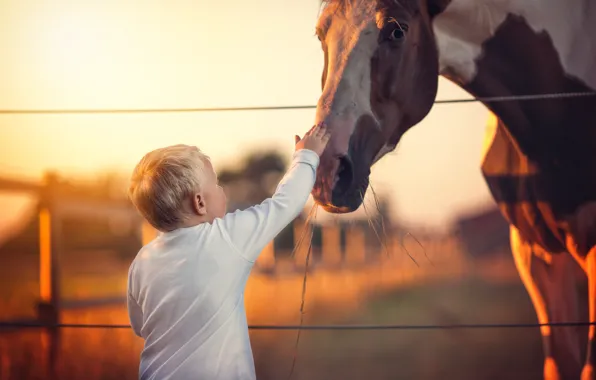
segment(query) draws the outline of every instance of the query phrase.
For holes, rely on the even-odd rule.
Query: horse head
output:
[[[449,0],[326,0],[316,27],[324,55],[324,67],[322,77],[322,93],[317,106],[316,123],[325,123],[331,132],[331,139],[326,150],[322,156],[313,193],[314,200],[327,211],[334,213],[343,213],[355,211],[361,204],[368,185],[371,166],[386,154],[394,149],[405,132],[424,118],[431,109],[437,92],[439,68],[438,63],[438,53],[432,29],[432,18],[447,6]]]

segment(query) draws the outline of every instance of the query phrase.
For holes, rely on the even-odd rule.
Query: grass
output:
[[[470,330],[395,330],[303,332],[295,379],[395,379],[541,379],[542,361],[541,341],[538,329],[479,329]],[[465,280],[435,283],[429,282],[404,289],[385,292],[377,295],[349,317],[336,319],[334,323],[384,324],[424,325],[462,323],[498,323],[535,322],[535,316],[529,300],[520,283],[496,285],[477,280]],[[278,371],[271,379],[283,377],[283,371]],[[289,355],[287,350],[281,357]]]
[[[303,331],[293,380],[346,379],[540,379],[542,357],[538,329],[512,329],[508,330],[388,331]],[[416,272],[401,273],[398,269],[372,269],[355,272],[322,272],[309,275],[306,302],[305,324],[345,323],[382,324],[420,324],[516,322],[536,322],[529,299],[519,281],[483,281],[466,276],[459,280],[416,277]],[[144,343],[129,330],[93,330],[63,329],[55,338],[36,330],[6,332],[0,333],[0,380],[50,379],[51,363],[55,363],[58,379],[117,380],[137,379],[138,358]],[[250,324],[298,324],[302,282],[301,275],[274,278],[252,274],[246,292],[246,310]],[[96,256],[94,260],[77,260],[76,266],[69,262],[63,283],[64,292],[70,297],[78,298],[124,294],[127,264]],[[289,374],[295,347],[296,331],[259,331],[250,332],[259,380],[286,379]],[[2,301],[0,307],[2,318],[29,313],[37,292],[35,263],[3,266],[0,272]],[[62,320],[68,323],[103,323],[126,324],[128,320],[125,305],[63,311]]]

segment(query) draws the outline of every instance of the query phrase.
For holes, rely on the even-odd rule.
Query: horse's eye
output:
[[[398,24],[395,29],[393,29],[390,35],[390,40],[394,40],[392,41],[398,40],[404,38],[406,33],[409,27],[405,24]]]

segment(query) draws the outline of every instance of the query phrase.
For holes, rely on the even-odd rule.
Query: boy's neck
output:
[[[210,215],[206,215],[198,216],[200,215],[196,215],[186,220],[177,227],[177,229],[180,228],[187,228],[196,226],[200,224],[207,223],[211,224],[215,218],[216,217],[214,217]]]

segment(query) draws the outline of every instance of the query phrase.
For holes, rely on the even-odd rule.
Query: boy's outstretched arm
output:
[[[272,197],[267,199],[260,204],[241,211],[227,214],[223,219],[223,225],[230,238],[230,242],[245,259],[254,262],[264,247],[292,221],[297,217],[304,208],[314,184],[316,172],[319,162],[319,156],[313,151],[303,149],[295,152],[290,168],[281,181]]]
[[[302,141],[297,137],[296,149],[289,169],[280,182],[273,196],[260,204],[249,208],[245,210],[227,214],[222,220],[223,226],[229,236],[231,245],[247,260],[251,262],[255,261],[264,247],[301,213],[306,203],[314,185],[319,159],[329,139],[328,135],[324,127],[318,126],[307,133]]]

